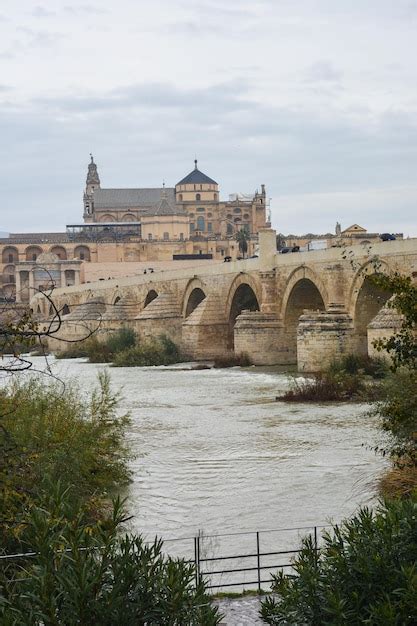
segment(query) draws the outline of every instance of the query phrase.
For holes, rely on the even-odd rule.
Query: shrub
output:
[[[345,372],[348,374],[364,374],[376,379],[381,379],[386,377],[389,371],[389,369],[386,359],[371,357],[368,355],[364,355],[348,354],[339,359],[332,364],[329,370]]]
[[[153,366],[168,365],[180,362],[184,360],[175,343],[165,335],[161,335],[155,339],[142,340],[140,344],[126,349],[115,355],[113,366],[118,367],[149,366]]]
[[[417,557],[417,504],[409,500],[392,502],[381,506],[374,512],[367,508],[362,508],[353,518],[334,528],[332,532],[323,534],[324,545],[317,553],[311,537],[304,539],[301,552],[294,562],[296,576],[290,577],[279,573],[275,575],[271,590],[277,595],[269,598],[262,603],[261,615],[268,624],[325,626],[370,624],[383,626],[392,625],[411,625],[416,623],[417,607],[416,585],[417,581],[416,561]]]
[[[355,374],[348,374],[344,372],[334,372],[327,371],[315,374],[310,378],[293,378],[291,382],[291,388],[281,396],[275,399],[291,402],[315,402],[365,400],[371,397],[371,390],[365,383],[362,376]]]
[[[113,626],[119,624],[146,624],[150,626],[199,625],[214,626],[220,622],[219,610],[211,605],[203,583],[196,584],[194,565],[182,560],[165,557],[162,552],[162,542],[156,539],[148,545],[140,536],[118,534],[125,518],[119,502],[115,502],[112,516],[100,522],[92,524],[80,508],[73,522],[67,520],[72,499],[59,483],[53,493],[46,496],[40,507],[33,507],[27,523],[27,547],[36,554],[33,558],[10,564],[0,572],[0,623],[6,625],[44,624],[50,626],[57,624],[92,626]]]
[[[75,384],[68,384],[64,389],[57,381],[46,384],[44,377],[13,381],[9,388],[0,390],[0,408],[2,416],[0,435],[0,480],[2,487],[0,494],[0,544],[4,547],[15,545],[24,538],[26,517],[30,508],[37,503],[41,493],[45,488],[45,480],[52,484],[59,480],[65,486],[74,485],[77,489],[70,491],[78,501],[85,503],[93,516],[100,515],[103,501],[111,491],[128,480],[129,474],[126,463],[129,453],[124,434],[128,421],[126,416],[119,417],[116,412],[117,397],[112,394],[108,376],[103,372],[99,377],[99,388],[85,399]]]

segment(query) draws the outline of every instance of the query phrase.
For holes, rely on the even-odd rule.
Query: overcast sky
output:
[[[357,222],[371,231],[417,233],[417,0],[127,0],[19,1],[0,4],[0,230],[19,231],[63,230],[66,224],[82,222],[82,195],[90,152],[94,153],[103,187],[148,187],[174,184],[191,170],[197,155],[200,169],[219,182],[222,198],[235,191],[252,192],[264,182],[271,200],[273,226],[283,233],[330,232],[339,220],[344,228]]]

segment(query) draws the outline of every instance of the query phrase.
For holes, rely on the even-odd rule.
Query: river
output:
[[[277,368],[257,367],[222,369],[188,370],[183,365],[166,368],[108,368],[114,389],[122,392],[120,410],[129,412],[132,420],[128,435],[135,455],[132,465],[133,479],[127,493],[129,512],[134,516],[133,527],[148,537],[158,535],[165,538],[192,537],[200,531],[205,534],[230,533],[326,524],[329,519],[338,521],[354,512],[358,505],[372,501],[375,481],[384,463],[371,449],[378,437],[375,420],[365,416],[367,406],[354,404],[289,404],[275,401],[275,397],[289,386],[288,375]],[[55,361],[51,358],[53,372],[63,379],[76,378],[84,390],[90,390],[97,379],[97,372],[108,366],[88,364],[82,360]],[[35,366],[42,367],[42,359],[34,358]]]

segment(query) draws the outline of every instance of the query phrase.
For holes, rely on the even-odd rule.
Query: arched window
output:
[[[233,228],[232,224],[228,223],[227,226],[227,233],[228,235],[232,235],[233,233]]]
[[[77,246],[74,251],[74,256],[80,260],[84,261],[90,261],[90,251],[88,247],[86,246]]]
[[[196,196],[196,201],[200,201],[201,199],[201,194],[197,193]]]
[[[42,250],[40,247],[36,246],[29,246],[26,250],[26,260],[29,261],[36,261],[39,255],[42,254]]]
[[[206,230],[205,229],[205,220],[203,216],[199,216],[197,219],[197,230],[202,231]]]

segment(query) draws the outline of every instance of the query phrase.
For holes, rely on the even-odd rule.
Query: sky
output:
[[[264,182],[271,205],[272,224],[280,233],[332,233],[338,220],[344,228],[356,222],[373,232],[403,232],[407,237],[417,235],[417,0],[144,0],[38,1],[0,2],[0,230],[14,232],[61,231],[69,223],[82,223],[82,197],[90,151],[94,154],[103,187],[136,187],[173,186],[192,169],[197,156],[200,169],[219,183],[222,199],[235,192],[252,193]]]

